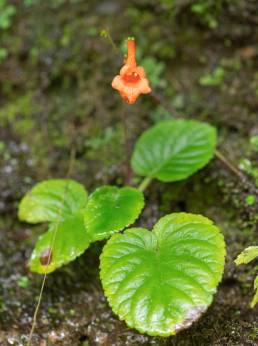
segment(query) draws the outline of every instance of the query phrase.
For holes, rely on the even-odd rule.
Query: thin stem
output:
[[[114,40],[113,40],[111,35],[109,29],[104,29],[103,31],[102,29],[102,33],[101,31],[103,37],[107,38],[110,43],[111,44],[113,48],[116,53],[117,54],[121,53],[120,52],[117,45],[115,44]]]
[[[30,346],[37,321],[37,317],[42,299],[44,289],[47,277],[47,270],[51,260],[52,251],[53,249],[57,233],[58,227],[60,223],[61,219],[61,211],[64,204],[65,198],[68,190],[69,182],[66,183],[64,191],[62,198],[60,207],[58,211],[58,217],[56,225],[55,223],[55,228],[51,238],[50,245],[50,250],[48,256],[46,267],[46,271],[43,278],[41,286],[40,292],[34,312],[33,317],[32,325],[30,331],[27,346]],[[71,150],[70,155],[69,164],[66,176],[67,180],[70,176],[72,172],[75,156],[76,152],[75,147],[72,147]]]
[[[215,152],[215,156],[224,164],[237,176],[242,180],[245,181],[246,179],[245,175],[240,171],[226,158],[222,152],[216,149]]]
[[[140,184],[138,188],[139,191],[144,192],[145,190],[149,185],[152,181],[152,178],[150,177],[145,177],[141,183]]]
[[[124,166],[125,184],[129,184],[131,179],[131,171],[129,163],[130,152],[129,141],[129,136],[128,129],[127,118],[125,112],[122,112],[122,117],[123,133],[124,139],[123,137],[124,143],[124,156],[125,154]]]
[[[244,174],[233,165],[219,150],[215,150],[215,156],[229,169],[234,173],[249,190],[251,192],[257,195],[258,195],[258,188],[251,182],[250,181],[246,175]]]

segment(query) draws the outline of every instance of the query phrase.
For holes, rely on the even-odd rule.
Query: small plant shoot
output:
[[[114,234],[105,246],[101,258],[101,278],[105,293],[113,310],[129,327],[150,335],[168,336],[188,327],[199,318],[211,303],[212,299],[223,273],[225,253],[225,245],[223,237],[219,229],[208,219],[199,215],[180,213],[174,213],[161,218],[151,232],[143,228],[133,228],[126,230],[124,234]]]
[[[241,252],[238,256],[235,261],[236,265],[247,264],[257,258],[258,258],[258,246],[250,246]],[[250,304],[251,307],[254,308],[258,301],[258,275],[257,275],[254,281],[254,286],[255,294]]]

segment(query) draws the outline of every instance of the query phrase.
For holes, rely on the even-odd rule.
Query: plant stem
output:
[[[237,176],[242,180],[245,181],[246,179],[245,175],[240,171],[226,158],[222,152],[216,149],[215,152],[215,156],[224,164]]]
[[[124,142],[124,152],[125,156],[124,165],[124,172],[125,180],[124,178],[125,184],[130,184],[131,176],[131,170],[129,162],[130,152],[128,130],[128,125],[126,120],[126,116],[125,112],[122,112],[122,119]]]
[[[252,184],[253,183],[249,181],[248,177],[235,167],[219,150],[215,150],[215,156],[229,169],[234,173],[249,190],[256,195],[258,195],[258,188]]]
[[[138,188],[139,191],[144,192],[145,190],[151,182],[152,180],[152,178],[150,177],[145,177],[141,183]]]
[[[118,48],[113,39],[110,33],[109,29],[105,29],[104,32],[105,32],[105,36],[108,40],[112,46],[116,54],[119,54],[120,53]]]
[[[56,225],[50,241],[50,249],[47,261],[46,268],[46,272],[50,263],[52,253],[57,233],[59,223],[60,225],[61,218],[61,214],[62,208],[64,204],[69,184],[69,181],[65,186],[64,192],[62,198],[60,207],[58,211],[58,217]],[[37,321],[37,317],[42,299],[44,289],[47,277],[47,273],[45,273],[43,279],[41,286],[40,292],[34,312],[33,317],[32,324],[29,335],[27,346],[30,346],[32,341],[33,334],[36,326]],[[68,168],[67,173],[65,178],[68,179],[70,176],[72,172],[75,157],[76,153],[75,147],[72,147],[71,149]]]

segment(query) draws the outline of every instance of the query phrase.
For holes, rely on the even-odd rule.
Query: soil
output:
[[[210,28],[205,19],[191,12],[191,1],[175,2],[174,11],[167,5],[167,1],[127,1],[53,1],[53,6],[39,1],[28,7],[21,1],[13,1],[16,11],[11,28],[1,36],[9,57],[0,64],[0,148],[2,157],[0,161],[0,346],[26,345],[36,301],[42,281],[42,276],[28,272],[27,263],[38,235],[44,231],[45,226],[33,226],[17,221],[17,206],[21,197],[35,182],[52,177],[64,177],[68,166],[70,147],[76,146],[76,158],[72,177],[85,185],[89,191],[103,184],[123,184],[125,155],[123,151],[122,114],[126,116],[130,150],[138,135],[155,121],[171,116],[193,118],[211,123],[217,127],[219,148],[236,167],[243,158],[257,164],[257,154],[250,146],[249,137],[258,134],[258,95],[257,57],[258,19],[256,1],[217,2],[222,4],[216,15],[217,28]],[[163,215],[176,211],[184,211],[202,214],[214,220],[224,234],[227,245],[226,269],[212,306],[193,326],[175,336],[167,338],[150,337],[131,330],[113,314],[103,294],[99,277],[99,258],[104,242],[96,243],[78,259],[48,276],[32,345],[86,346],[127,345],[226,346],[258,345],[258,329],[257,308],[251,309],[249,304],[253,294],[253,283],[257,261],[237,268],[233,261],[244,248],[257,243],[258,204],[246,204],[246,197],[256,193],[255,179],[249,174],[245,183],[216,158],[208,166],[185,181],[168,184],[154,182],[146,191],[146,206],[137,224],[150,228]],[[98,35],[102,28],[109,28],[115,43],[119,44],[125,37],[134,35],[139,41],[143,56],[153,56],[157,64],[164,63],[163,70],[155,82],[155,97],[144,96],[134,105],[129,107],[123,104],[118,94],[109,85],[122,62],[121,56],[116,54],[108,40]],[[212,73],[219,66],[223,68],[224,77],[213,85],[200,85],[201,76]],[[26,284],[22,284],[21,277],[25,277]]]

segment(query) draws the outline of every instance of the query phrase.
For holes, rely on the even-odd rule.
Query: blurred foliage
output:
[[[9,3],[5,0],[0,0],[0,30],[4,30],[8,29],[11,25],[12,21],[12,18],[16,12],[16,9],[14,5],[8,4]]]
[[[19,287],[23,288],[24,289],[28,288],[29,284],[29,278],[26,276],[23,276],[19,277],[19,278],[17,282]]]
[[[250,139],[250,143],[253,149],[254,150],[258,152],[258,135],[254,135],[256,136],[252,136]]]
[[[10,27],[12,23],[12,19],[16,12],[16,8],[14,5],[10,4],[5,0],[0,0],[0,35],[2,35],[3,32],[10,28]],[[0,63],[6,59],[8,55],[8,51],[5,47],[1,47],[0,45]]]
[[[245,200],[247,205],[251,205],[250,206],[254,205],[255,201],[255,196],[253,195],[248,195]]]
[[[215,0],[217,1],[211,0],[198,0],[193,4],[191,6],[191,11],[199,17],[202,23],[207,25],[211,28],[213,29],[217,27],[218,25],[218,20],[217,20],[221,12],[222,2],[222,0]]]
[[[207,74],[206,74],[201,77],[199,81],[201,86],[218,86],[223,82],[225,75],[225,71],[223,67],[219,66],[211,73]]]

